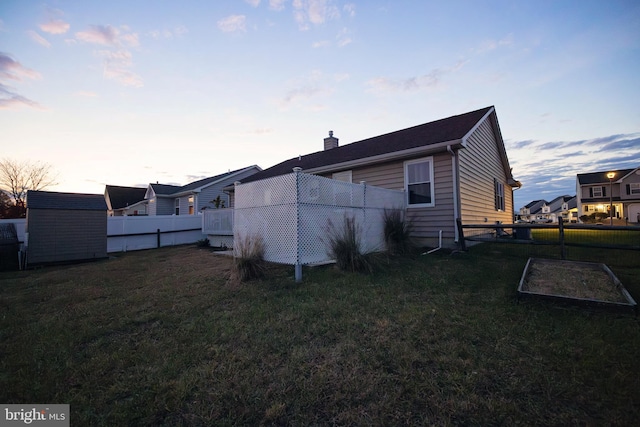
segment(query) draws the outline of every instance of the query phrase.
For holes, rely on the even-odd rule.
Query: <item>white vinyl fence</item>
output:
[[[383,215],[385,209],[404,208],[404,192],[360,184],[351,184],[297,171],[293,173],[235,186],[234,233],[234,250],[244,238],[261,238],[265,246],[265,259],[272,262],[296,265],[296,280],[301,280],[301,266],[331,261],[328,245],[328,236],[333,230],[343,228],[345,218],[354,218],[361,235],[362,250],[366,252],[384,250]]]
[[[193,243],[206,237],[202,234],[202,215],[185,216],[133,216],[107,217],[107,253],[130,251]],[[25,240],[25,233],[26,219],[12,219],[8,220],[0,220],[0,223],[14,223],[17,231],[18,239],[23,244]]]
[[[202,231],[202,217],[197,215],[183,216],[131,216],[109,217],[107,224],[107,253],[122,252],[193,243],[204,238]]]

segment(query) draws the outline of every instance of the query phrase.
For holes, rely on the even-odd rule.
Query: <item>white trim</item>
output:
[[[404,190],[406,194],[406,200],[405,200],[407,208],[416,208],[435,207],[435,196],[434,173],[434,160],[433,156],[416,159],[408,160],[403,163],[404,177]],[[429,163],[429,181],[431,198],[431,202],[429,203],[410,204],[409,201],[410,194],[408,186],[409,186],[408,179],[408,165],[418,164],[419,163]]]

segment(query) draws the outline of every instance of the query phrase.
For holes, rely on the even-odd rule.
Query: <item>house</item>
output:
[[[589,215],[598,212],[606,213],[617,219],[626,219],[631,222],[640,222],[640,167],[632,169],[624,169],[578,174],[576,179],[577,201],[578,216]]]
[[[205,209],[216,208],[215,199],[219,200],[219,206],[230,206],[229,195],[222,190],[236,181],[244,179],[262,170],[259,166],[253,165],[247,167],[199,180],[183,186],[178,186],[162,184],[150,184],[146,190],[144,197],[148,204],[148,215],[193,215]]]
[[[107,206],[102,194],[93,194],[63,193],[42,191],[27,191],[27,210],[25,244],[27,248],[27,261],[29,265],[38,264],[103,259],[107,257]]]
[[[519,213],[520,219],[529,222],[534,222],[539,221],[544,217],[542,214],[542,207],[547,205],[547,200],[534,200],[529,203],[525,206],[519,209]]]
[[[577,203],[576,196],[563,195],[555,198],[549,204],[549,217],[553,223],[557,223],[561,217],[564,222],[577,222]]]
[[[441,230],[443,246],[452,247],[458,239],[456,219],[460,218],[463,223],[483,223],[493,224],[497,221],[511,223],[513,219],[513,190],[521,185],[512,175],[494,106],[481,109],[340,146],[332,131],[324,141],[324,150],[289,159],[242,180],[242,184],[291,173],[294,168],[301,168],[303,172],[353,183],[365,182],[369,185],[405,192],[405,207],[414,224],[414,238],[421,244],[435,246]],[[232,186],[227,191],[233,192]]]
[[[110,185],[106,185],[104,195],[107,206],[107,210],[108,216],[112,216],[147,215],[147,202],[145,199],[147,188],[137,187],[129,187]]]

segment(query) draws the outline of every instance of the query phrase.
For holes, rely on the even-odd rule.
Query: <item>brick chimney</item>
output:
[[[329,137],[324,139],[324,151],[339,147],[338,146],[338,138],[333,137],[333,131],[329,130]]]

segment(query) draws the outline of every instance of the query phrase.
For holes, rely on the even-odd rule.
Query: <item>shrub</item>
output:
[[[360,230],[353,217],[345,217],[343,227],[336,227],[329,221],[329,231],[328,235],[329,241],[329,255],[336,260],[337,267],[344,271],[359,272],[372,272],[372,266],[367,255],[362,252],[361,245]]]
[[[203,248],[207,248],[210,247],[210,242],[208,238],[203,238],[205,239],[198,240],[196,243],[197,247]]]
[[[410,236],[413,226],[410,220],[407,219],[403,210],[401,209],[385,209],[383,214],[384,230],[384,239],[387,246],[387,249],[390,254],[405,254],[411,252],[414,247],[414,245]]]
[[[265,263],[264,258],[265,248],[263,239],[258,236],[245,236],[238,239],[234,246],[234,268],[238,279],[243,282],[264,277],[265,269]]]

